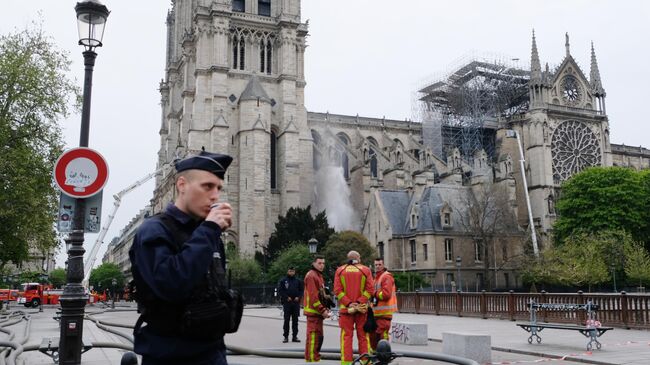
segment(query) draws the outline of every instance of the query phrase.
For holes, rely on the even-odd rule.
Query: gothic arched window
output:
[[[275,131],[272,130],[270,136],[270,184],[271,189],[277,189],[277,137]]]
[[[239,68],[240,70],[244,70],[245,66],[245,41],[242,37],[239,41]]]
[[[262,16],[271,16],[271,0],[258,0],[258,14]]]
[[[347,154],[347,150],[343,146],[339,146],[340,162],[341,166],[343,170],[343,174],[345,179],[349,179],[349,159]],[[349,144],[349,140],[347,136],[343,133],[339,133],[337,136],[341,143],[346,146]]]
[[[373,178],[377,178],[378,176],[378,169],[377,154],[375,150],[375,147],[370,147],[369,152],[370,167],[371,173],[371,177]]]
[[[244,70],[245,60],[245,43],[244,38],[238,35],[233,35],[233,41],[232,46],[233,54],[232,61],[233,59],[232,68],[237,69]]]
[[[371,177],[373,178],[377,178],[378,176],[378,165],[377,154],[378,144],[376,140],[372,137],[368,137],[367,139],[369,143],[368,158],[370,162]]]
[[[313,169],[317,171],[320,167],[321,161],[321,157],[320,152],[317,146],[320,144],[321,139],[319,134],[315,130],[311,130],[312,137],[313,141]]]
[[[272,69],[271,65],[272,61],[272,45],[270,40],[264,41],[266,40],[261,40],[259,45],[260,49],[260,72],[270,74]]]
[[[272,55],[273,51],[272,48],[272,44],[270,40],[268,40],[266,46],[266,56],[267,60],[266,65],[266,71],[269,75],[272,71]]]
[[[232,10],[236,12],[244,12],[245,10],[245,0],[233,0],[232,3]]]

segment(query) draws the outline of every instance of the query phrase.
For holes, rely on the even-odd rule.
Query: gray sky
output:
[[[402,119],[411,118],[412,93],[426,82],[448,71],[467,55],[489,53],[507,60],[518,58],[520,67],[529,68],[532,28],[536,32],[538,48],[542,64],[558,65],[564,57],[565,31],[570,35],[571,53],[588,76],[590,60],[590,41],[594,42],[603,84],[606,91],[612,143],[649,147],[650,124],[645,103],[650,74],[646,69],[650,58],[650,2],[625,0],[550,0],[545,2],[518,0],[437,0],[303,0],[302,21],[309,19],[309,34],[305,62],[307,85],[305,101],[309,111]],[[154,170],[159,143],[160,112],[158,83],[164,76],[165,19],[170,1],[154,0],[104,0],[111,12],[104,36],[104,47],[99,49],[94,73],[90,133],[90,146],[104,155],[109,165],[109,180],[104,190],[103,223],[113,205],[113,195]],[[68,50],[73,61],[71,72],[81,87],[83,80],[82,47],[78,45],[74,0],[3,0],[0,15],[0,33],[4,34],[16,28],[24,28],[41,10],[45,29],[62,49]],[[154,185],[151,180],[124,197],[96,263],[100,262],[106,245],[137,213],[151,198]],[[62,122],[68,148],[78,146],[80,115],[75,115]],[[86,234],[86,251],[90,251],[97,235]],[[65,255],[59,254],[57,262],[61,267]]]

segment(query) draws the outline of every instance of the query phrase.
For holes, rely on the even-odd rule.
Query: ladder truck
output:
[[[88,282],[91,271],[96,259],[99,249],[103,243],[104,239],[109,228],[121,203],[123,196],[135,189],[162,172],[162,168],[145,176],[114,195],[114,204],[112,209],[108,216],[108,219],[106,223],[101,229],[97,238],[87,258],[84,262],[84,277],[83,284],[87,287]]]

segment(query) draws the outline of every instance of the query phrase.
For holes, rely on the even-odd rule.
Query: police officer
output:
[[[228,203],[217,203],[223,188],[225,171],[233,160],[231,156],[203,151],[198,155],[180,161],[175,164],[177,173],[175,181],[176,197],[175,202],[168,205],[163,213],[147,219],[138,229],[129,253],[136,290],[136,297],[142,314],[134,331],[134,351],[142,356],[142,365],[169,365],[173,364],[216,365],[227,364],[223,330],[212,325],[209,330],[197,331],[191,327],[192,318],[187,318],[187,306],[197,303],[205,303],[209,306],[212,299],[204,297],[215,290],[215,278],[223,277],[225,270],[225,249],[219,235],[232,225],[232,209]]]
[[[294,266],[290,266],[287,271],[287,275],[278,282],[278,292],[280,296],[284,314],[283,339],[283,343],[288,343],[289,327],[289,322],[292,321],[292,342],[301,342],[298,338],[298,318],[300,311],[300,302],[303,295],[303,284],[299,279],[295,277],[296,272]]]

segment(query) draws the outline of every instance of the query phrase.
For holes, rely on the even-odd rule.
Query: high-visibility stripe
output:
[[[313,361],[317,361],[315,359],[315,344],[316,332],[311,332],[310,344],[309,353],[309,360],[313,362]]]
[[[373,307],[373,312],[385,310],[391,309],[393,310],[397,310],[397,305],[386,305],[384,306],[379,306]]]
[[[389,299],[385,299],[382,291],[382,284],[388,272],[384,271],[378,278],[375,284],[375,289],[377,293],[377,297],[379,301],[376,306],[373,307],[374,315],[377,317],[383,317],[392,316],[392,314],[398,310],[397,303],[396,293],[396,289],[394,283],[391,288],[391,295]]]
[[[346,361],[344,360],[345,356],[345,341],[344,343],[345,330],[343,329],[341,329],[340,339],[341,359],[341,363],[342,365],[351,364],[351,361]]]
[[[339,300],[345,296],[345,292],[342,292],[337,295],[337,299]]]
[[[320,314],[320,312],[312,308],[305,307],[303,310],[305,312],[317,314]]]

